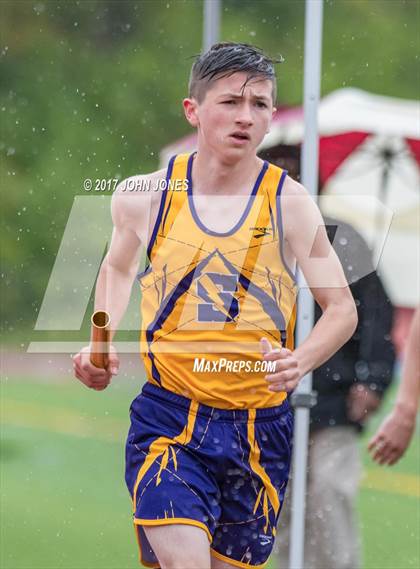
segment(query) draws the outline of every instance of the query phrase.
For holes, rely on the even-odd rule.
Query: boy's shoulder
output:
[[[112,197],[112,214],[115,223],[127,224],[134,220],[136,226],[142,219],[147,220],[153,211],[159,205],[161,196],[161,190],[159,190],[159,183],[166,178],[166,168],[146,174],[140,174],[129,177],[121,181],[117,186]]]
[[[287,239],[293,236],[300,239],[302,235],[301,228],[306,227],[308,231],[322,223],[322,218],[316,202],[304,186],[289,176],[286,177],[281,194],[282,198],[281,204],[281,208],[284,227],[284,234]]]
[[[125,195],[132,194],[138,196],[147,195],[155,192],[155,188],[158,187],[160,180],[165,179],[167,169],[165,168],[146,174],[138,174],[127,178],[121,181],[117,186],[114,195]]]
[[[293,196],[307,196],[308,193],[304,186],[292,178],[291,176],[287,175],[284,184],[282,191],[282,195]]]

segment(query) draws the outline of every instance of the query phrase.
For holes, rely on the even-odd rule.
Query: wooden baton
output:
[[[99,310],[94,312],[91,318],[92,328],[92,351],[90,355],[90,362],[96,367],[106,369],[108,365],[109,357],[110,327],[109,329],[110,319],[109,313]]]

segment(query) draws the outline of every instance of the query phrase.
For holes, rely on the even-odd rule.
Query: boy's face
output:
[[[191,125],[198,128],[199,142],[229,161],[236,161],[246,155],[254,155],[256,149],[268,131],[274,110],[272,100],[272,83],[269,79],[254,78],[247,82],[244,89],[243,86],[249,76],[244,72],[237,72],[230,76],[215,80],[208,89],[202,102],[198,103],[196,99],[185,99],[183,103],[186,116]]]

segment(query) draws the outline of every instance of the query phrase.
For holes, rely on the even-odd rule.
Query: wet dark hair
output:
[[[243,90],[247,83],[253,78],[258,77],[271,80],[273,85],[272,96],[273,102],[275,102],[277,93],[276,78],[274,64],[283,62],[283,58],[277,59],[273,59],[264,54],[260,48],[244,43],[222,42],[213,45],[206,53],[197,56],[191,70],[189,85],[189,96],[195,98],[200,103],[204,100],[206,92],[214,81],[223,77],[227,77],[237,72],[243,72],[248,73],[248,77],[242,88]]]

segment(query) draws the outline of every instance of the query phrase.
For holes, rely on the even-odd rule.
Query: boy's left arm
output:
[[[276,372],[266,376],[271,391],[292,391],[303,376],[329,359],[354,333],[357,323],[357,311],[340,262],[329,241],[321,214],[316,204],[303,187],[290,178],[286,179],[281,200],[285,245],[293,254],[304,275],[312,294],[322,310],[322,315],[305,341],[292,352],[285,348],[270,351],[268,343],[262,345],[265,360],[276,360]]]

